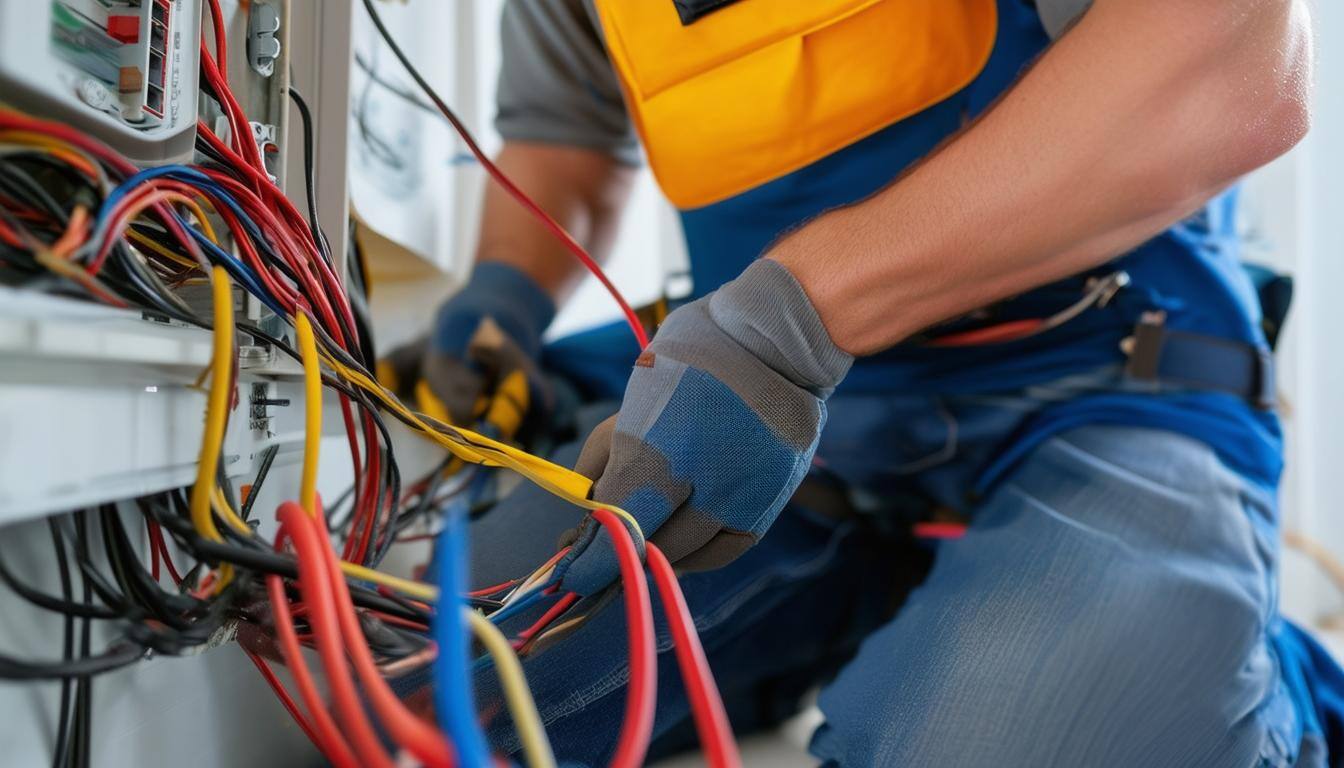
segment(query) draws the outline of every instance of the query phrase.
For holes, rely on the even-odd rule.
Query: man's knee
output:
[[[1104,451],[1085,440],[1045,448],[988,502],[967,538],[944,548],[926,585],[915,594],[897,619],[875,634],[821,699],[828,722],[813,743],[817,755],[844,765],[1251,765],[1282,750],[1269,732],[1280,687],[1275,662],[1264,640],[1272,593],[1265,562],[1243,536],[1222,536],[1212,548],[1200,529],[1244,514],[1236,495],[1219,500],[1109,462]],[[1206,488],[1202,479],[1180,478]],[[1153,450],[1180,450],[1158,443]]]

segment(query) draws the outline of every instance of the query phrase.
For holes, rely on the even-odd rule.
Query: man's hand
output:
[[[593,431],[575,469],[595,479],[593,499],[625,508],[674,563],[685,569],[707,569],[725,565],[758,541],[778,515],[807,472],[826,416],[825,400],[848,371],[853,358],[833,344],[808,298],[790,272],[774,261],[761,260],[712,295],[674,311],[637,362],[618,415]],[[609,585],[618,574],[611,543],[590,518],[573,534],[574,548],[557,569],[565,589],[589,595]]]
[[[524,427],[541,426],[549,397],[536,370],[543,329],[583,276],[584,269],[550,233],[496,184],[487,185],[473,280],[440,309],[430,338],[397,350],[379,367],[379,379],[431,416],[468,426],[496,407],[505,412],[519,404],[527,418]],[[604,151],[565,146],[508,142],[496,159],[497,166],[600,260],[605,260],[619,223],[619,213],[632,185],[633,171]],[[517,403],[520,394],[530,402]]]
[[[393,352],[381,377],[404,397],[410,397],[424,413],[457,425],[470,425],[487,416],[508,436],[515,434],[526,416],[535,422],[549,411],[551,397],[537,362],[541,347],[541,336],[556,312],[551,298],[525,274],[513,266],[486,261],[477,266],[469,283],[442,306],[428,338]]]

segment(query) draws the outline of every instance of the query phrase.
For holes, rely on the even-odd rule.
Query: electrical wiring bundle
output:
[[[34,606],[63,616],[62,658],[42,662],[0,656],[0,679],[59,681],[61,692],[54,766],[89,765],[93,678],[154,656],[190,655],[235,637],[299,726],[334,766],[489,765],[499,758],[483,732],[470,683],[474,669],[494,665],[528,766],[557,764],[518,659],[582,623],[568,620],[579,598],[559,591],[553,570],[564,551],[509,582],[469,593],[466,586],[467,511],[487,485],[488,468],[510,469],[591,514],[612,536],[620,566],[631,670],[626,709],[612,763],[623,768],[643,763],[653,727],[657,664],[649,577],[653,580],[672,631],[677,659],[711,766],[739,764],[726,716],[673,570],[627,512],[591,501],[589,480],[496,438],[418,413],[380,385],[372,372],[376,358],[362,298],[362,270],[341,274],[312,205],[312,116],[299,93],[290,90],[304,129],[309,208],[303,213],[273,183],[227,75],[228,47],[220,5],[213,0],[200,54],[203,89],[222,114],[227,136],[197,124],[197,162],[140,168],[74,128],[0,107],[0,282],[139,311],[149,319],[206,329],[212,336],[203,436],[192,486],[50,518],[48,526],[62,591],[51,595],[26,582],[0,551],[0,581]],[[237,490],[222,469],[224,438],[238,410],[242,347],[255,347],[299,362],[304,376],[304,435],[301,483],[276,512],[276,534],[263,537],[255,501],[276,456],[270,448],[251,482]],[[388,45],[492,177],[555,234],[612,291],[641,344],[648,342],[632,311],[583,248],[492,164],[448,106],[419,75],[367,1],[366,8]],[[346,493],[324,505],[316,484],[325,390],[330,392],[342,424],[355,480]],[[403,487],[387,423],[389,416],[440,445],[448,456],[431,474]],[[394,543],[427,535],[437,538],[434,584],[395,577],[378,569]],[[399,699],[389,680],[419,667],[431,667],[435,682],[432,716]],[[510,638],[500,622],[549,602],[536,621]],[[264,324],[234,311],[240,304],[263,307],[274,319]],[[104,621],[116,639],[96,650],[92,625]]]

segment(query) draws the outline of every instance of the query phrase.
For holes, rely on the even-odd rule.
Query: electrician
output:
[[[582,273],[564,251],[497,189],[488,191],[474,277],[438,314],[425,374],[454,417],[467,420],[492,383],[524,376],[533,422],[555,406],[543,369],[559,373],[589,401],[621,400],[618,414],[561,454],[596,480],[592,497],[626,508],[679,567],[736,726],[769,723],[780,699],[825,679],[812,752],[829,765],[1324,766],[1327,723],[1312,701],[1309,642],[1276,614],[1276,488],[1282,461],[1270,358],[1256,293],[1239,264],[1234,181],[1290,149],[1308,130],[1312,33],[1305,3],[1291,0],[895,0],[512,0],[504,8],[499,165],[598,256],[610,248],[641,152],[681,217],[691,257],[692,299],[673,310],[642,355],[621,326],[604,327],[544,346],[541,334]],[[624,619],[598,601],[581,628],[530,659],[528,673],[558,754],[601,764],[612,747],[623,701]],[[905,590],[899,567],[920,557],[910,546],[871,557],[871,540],[801,495],[781,514],[805,475],[840,493],[868,525],[949,509],[970,520],[965,537],[942,544],[926,577],[889,621],[880,604]],[[574,516],[524,488],[473,527],[477,579],[516,576],[541,559]],[[618,576],[609,541],[589,521],[563,538],[574,545],[557,569],[562,589],[598,597]],[[668,745],[688,732],[679,687],[661,686],[656,734]],[[670,652],[661,653],[661,680],[674,676]]]

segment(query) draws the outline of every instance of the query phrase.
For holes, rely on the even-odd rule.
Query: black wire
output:
[[[64,207],[60,205],[50,193],[29,174],[17,165],[12,163],[0,163],[0,188],[6,191],[9,196],[26,201],[36,203],[38,207],[64,225],[69,221],[69,214]]]
[[[0,679],[20,681],[27,680],[55,680],[73,678],[85,678],[113,671],[134,663],[144,657],[145,649],[140,646],[123,642],[96,656],[88,656],[74,661],[42,662],[22,661],[0,654]]]
[[[351,308],[360,342],[359,348],[362,353],[362,360],[366,370],[375,370],[377,358],[371,313],[368,302],[367,264],[352,222],[348,237],[350,262],[347,274],[352,288],[348,292]]]
[[[92,676],[127,666],[144,655],[144,647],[129,639],[118,642],[102,654],[94,655],[90,653],[92,620],[85,618],[80,645],[80,659],[63,658],[54,662],[36,662],[16,659],[6,655],[0,655],[0,679],[17,680],[48,680],[80,678],[80,690],[76,695],[77,717],[85,720],[83,728],[75,727],[76,731],[87,731],[89,684]],[[76,517],[77,532],[76,545],[77,555],[87,557],[87,525],[83,513]],[[94,589],[93,581],[84,573],[84,605],[91,608]],[[59,535],[53,527],[53,536],[58,545],[58,565],[65,561]]]
[[[416,501],[415,506],[395,517],[385,535],[385,539],[382,544],[381,553],[384,557],[399,534],[427,513],[442,483],[447,479],[446,470],[456,457],[448,456],[428,475],[426,486]]]
[[[371,20],[384,41],[412,78],[443,116],[450,122],[461,138],[472,150],[479,151],[466,126],[417,69],[384,24],[380,16],[374,7],[372,0],[363,0],[363,5]]]
[[[370,153],[390,168],[396,171],[400,171],[406,168],[407,164],[405,159],[382,138],[373,132],[368,121],[368,105],[374,82],[370,79],[364,83],[355,105],[355,116],[360,138]]]
[[[372,64],[359,51],[355,51],[354,58],[356,65],[365,72],[368,78],[374,83],[380,86],[391,94],[419,109],[437,118],[443,118],[442,114],[432,105],[420,100],[414,94],[398,85],[387,80],[380,75]]]
[[[260,491],[268,475],[279,449],[279,445],[271,445],[263,455],[262,463],[240,510],[240,516],[245,521],[249,520],[251,510]]]
[[[66,768],[71,746],[71,707],[73,691],[73,681],[69,678],[63,678],[61,682],[59,704],[58,727],[52,764],[54,768]],[[64,602],[73,604],[73,586],[67,555],[59,527],[53,518],[48,518],[47,522],[55,553],[61,585],[62,594]],[[73,662],[75,646],[75,616],[67,612],[63,619],[62,650],[62,660],[68,663]]]
[[[169,513],[154,501],[144,501],[140,508],[157,521],[172,535],[182,548],[205,560],[217,562],[228,562],[254,572],[278,575],[291,579],[298,578],[298,566],[293,557],[270,549],[255,549],[206,539],[197,534],[190,521],[178,515]],[[422,622],[428,618],[428,614],[419,608],[409,612],[398,603],[378,593],[352,583],[350,589],[353,602],[358,606]]]
[[[316,198],[315,159],[315,140],[312,114],[306,101],[298,90],[291,86],[288,90],[288,94],[299,113],[302,128],[305,177],[305,187],[311,234],[317,244],[323,247],[327,259],[330,264],[330,257],[327,240],[320,226]]]
[[[138,604],[169,627],[184,634],[194,626],[192,619],[197,617],[206,604],[191,596],[165,592],[144,568],[137,554],[115,506],[107,505],[102,509],[101,518],[102,530],[109,561],[122,584],[123,590],[134,596]]]
[[[353,284],[357,287],[360,294],[367,296],[370,290],[370,275],[367,260],[358,233],[357,221],[352,217],[349,223],[347,235],[351,260],[350,278]]]
[[[88,768],[91,764],[92,718],[92,677],[86,675],[79,679],[76,692],[76,715],[75,726],[76,738],[75,761],[82,768]],[[91,639],[92,621],[86,618],[83,623],[79,652],[81,658],[88,658],[91,653]],[[93,593],[92,584],[81,568],[81,580],[83,584],[83,603],[87,606],[92,605]],[[77,532],[82,533],[84,528],[83,517],[77,519]],[[82,545],[82,537],[76,540],[75,548],[78,553]]]
[[[76,564],[88,588],[111,609],[118,611],[124,616],[138,616],[138,609],[101,574],[92,560],[88,543],[87,511],[81,510],[73,515],[75,523],[74,551]]]
[[[340,510],[347,500],[352,498],[355,486],[352,482],[331,504],[326,505],[325,511],[327,518],[327,523],[330,530],[337,531],[341,530],[344,522],[340,526],[335,523],[336,519],[340,516]]]
[[[26,601],[43,609],[68,615],[74,617],[101,619],[105,620],[121,618],[123,614],[117,611],[97,606],[87,607],[68,598],[64,599],[52,596],[20,581],[7,565],[4,558],[0,556],[0,581]],[[65,552],[62,547],[57,554],[59,562],[65,562]]]
[[[303,136],[304,178],[311,235],[319,249],[321,257],[334,272],[335,268],[328,239],[321,225],[317,207],[315,167],[315,142],[314,125],[311,111],[305,99],[297,89],[290,87],[287,92],[299,113]],[[356,314],[356,328],[348,328],[341,313],[337,313],[337,319],[343,333],[357,349],[364,350],[365,344],[372,336],[358,326],[360,317]],[[352,307],[357,303],[347,290],[347,296]],[[372,360],[369,352],[364,351],[365,360]]]

